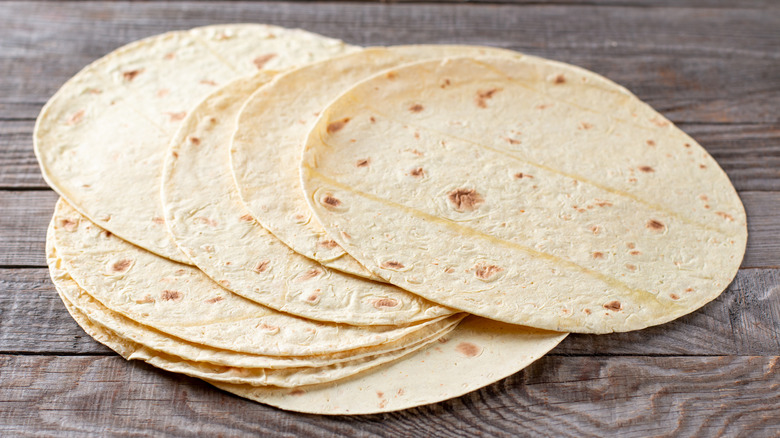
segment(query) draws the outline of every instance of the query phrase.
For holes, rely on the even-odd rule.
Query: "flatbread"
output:
[[[280,75],[248,99],[239,117],[231,148],[232,168],[241,199],[252,216],[278,238],[297,252],[332,268],[366,277],[373,275],[343,251],[313,218],[300,189],[299,174],[300,153],[303,141],[323,108],[343,91],[357,82],[383,70],[408,62],[459,55],[479,55],[488,54],[517,58],[526,56],[513,51],[479,46],[412,45],[383,48],[371,48],[312,64]]]
[[[60,199],[56,207],[52,230],[53,245],[64,269],[79,286],[108,309],[139,323],[180,339],[222,350],[269,356],[308,356],[352,351],[357,354],[360,350],[396,341],[411,343],[430,334],[425,331],[432,326],[449,324],[442,317],[410,326],[351,326],[339,324],[327,324],[291,316],[262,306],[233,294],[213,282],[198,269],[162,258],[123,241],[98,227]]]
[[[92,63],[68,81],[49,101],[38,116],[34,136],[35,152],[47,183],[87,217],[118,236],[159,255],[184,263],[189,263],[167,234],[159,201],[160,171],[167,145],[188,110],[217,87],[235,78],[255,73],[260,69],[282,69],[312,62],[357,49],[339,41],[300,30],[253,24],[234,24],[203,27],[158,35],[129,44]]]
[[[239,110],[248,96],[267,81],[269,75],[261,74],[236,80],[211,95],[190,111],[171,143],[162,178],[162,198],[166,221],[176,243],[199,268],[222,286],[245,298],[274,309],[315,320],[360,325],[401,325],[427,320],[454,313],[451,309],[436,305],[394,286],[365,280],[331,270],[294,252],[256,222],[242,204],[237,193],[230,168],[230,140]]]
[[[370,270],[390,282],[436,302],[496,320],[554,330],[593,333],[634,330],[666,322],[693,311],[718,296],[734,277],[744,254],[747,237],[745,210],[732,184],[713,158],[695,141],[625,89],[593,73],[569,65],[537,59],[484,57],[421,62],[374,76],[343,94],[325,110],[307,140],[301,169],[303,186],[309,205],[332,239]]]

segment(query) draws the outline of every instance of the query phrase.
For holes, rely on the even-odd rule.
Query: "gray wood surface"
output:
[[[769,0],[587,0],[502,0],[465,2],[339,2],[308,4],[304,2],[0,2],[0,436],[52,434],[67,436],[119,435],[454,436],[771,436],[780,436],[780,114],[780,2]],[[292,414],[225,394],[197,380],[159,371],[145,364],[126,362],[87,336],[68,316],[49,280],[43,250],[45,230],[57,196],[45,186],[32,153],[32,130],[38,110],[63,82],[88,63],[130,41],[165,31],[221,22],[261,22],[308,29],[355,44],[453,43],[482,44],[510,48],[584,66],[624,85],[692,135],[717,159],[738,189],[747,209],[750,235],[745,259],[734,283],[711,304],[671,323],[635,332],[600,336],[572,335],[547,356],[520,373],[474,393],[443,403],[391,414],[357,417],[328,417]]]

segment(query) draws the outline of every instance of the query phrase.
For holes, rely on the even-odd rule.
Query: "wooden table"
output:
[[[167,2],[154,3],[0,2],[0,435],[64,434],[271,435],[447,436],[502,435],[580,436],[589,435],[777,436],[780,432],[780,113],[780,5],[772,0],[740,1],[694,0],[682,5],[673,0],[592,0],[582,5],[568,0],[455,4]],[[325,417],[289,413],[228,395],[196,380],[164,372],[141,363],[128,363],[87,336],[69,317],[53,289],[44,262],[44,232],[57,196],[44,185],[32,152],[31,133],[39,108],[67,78],[96,58],[132,40],[170,30],[222,22],[261,22],[303,28],[361,45],[416,43],[460,43],[494,45],[565,61],[599,72],[629,88],[698,140],[723,166],[742,196],[748,215],[750,237],[745,261],[734,283],[713,303],[672,323],[636,332],[599,336],[572,335],[549,355],[522,372],[483,389],[451,401],[397,413],[358,417]]]

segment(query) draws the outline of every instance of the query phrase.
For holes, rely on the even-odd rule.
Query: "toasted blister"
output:
[[[438,303],[496,320],[554,330],[593,333],[636,330],[688,314],[718,296],[733,279],[744,255],[747,233],[744,207],[724,171],[698,143],[621,86],[583,69],[537,58],[503,58],[487,56],[426,61],[390,69],[361,82],[333,101],[322,113],[306,141],[301,164],[301,178],[307,202],[328,235],[359,262],[388,281]]]
[[[80,212],[113,233],[156,254],[184,263],[189,263],[187,257],[179,251],[167,232],[159,199],[160,173],[167,145],[191,107],[220,86],[236,78],[255,73],[259,70],[280,70],[320,60],[357,49],[340,41],[299,30],[256,24],[230,24],[204,27],[158,35],[126,45],[87,66],[61,87],[41,111],[34,131],[34,148],[45,180]]]
[[[300,187],[299,168],[302,144],[322,109],[342,92],[361,80],[383,70],[409,62],[460,55],[480,55],[489,54],[511,58],[522,58],[528,56],[507,50],[478,46],[438,45],[411,45],[381,48],[376,47],[322,61],[278,75],[271,83],[255,92],[247,101],[240,114],[231,147],[232,170],[241,199],[252,216],[278,238],[297,252],[330,267],[357,275],[380,280],[344,251],[312,216]],[[370,160],[358,157],[350,165],[350,171],[358,175],[366,175],[371,165]]]
[[[192,109],[173,138],[165,163],[162,180],[162,199],[166,222],[177,245],[201,270],[222,286],[245,298],[274,309],[314,320],[360,325],[404,325],[432,319],[455,313],[451,309],[437,305],[393,285],[365,280],[330,269],[293,251],[254,220],[239,199],[230,168],[229,147],[237,116],[247,96],[268,82],[269,75],[260,73],[254,76],[239,79],[218,90]]]
[[[51,248],[56,248],[57,266],[66,271],[79,287],[108,309],[140,324],[185,341],[232,352],[271,356],[313,356],[346,352],[361,353],[359,349],[382,348],[390,342],[401,348],[404,342],[412,343],[430,335],[429,329],[437,330],[449,323],[444,316],[415,324],[402,326],[357,326],[319,322],[282,313],[243,298],[221,287],[196,268],[160,257],[124,241],[95,225],[61,199],[57,205],[50,229]]]

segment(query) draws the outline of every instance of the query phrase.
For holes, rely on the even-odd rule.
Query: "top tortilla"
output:
[[[102,227],[123,238],[154,253],[181,262],[190,263],[168,236],[159,200],[160,172],[168,142],[191,107],[222,84],[261,69],[282,69],[327,58],[354,49],[339,41],[303,31],[264,25],[236,24],[204,27],[158,35],[129,44],[92,63],[68,81],[50,100],[39,115],[34,133],[35,151],[46,181],[78,210]]]
[[[304,146],[301,176],[308,203],[331,237],[363,265],[390,282],[439,303],[490,318],[552,330],[594,333],[635,330],[668,321],[695,310],[719,295],[733,279],[744,254],[747,237],[745,210],[726,174],[699,144],[627,90],[593,73],[565,64],[537,59],[506,59],[486,57],[423,62],[376,75],[343,94],[324,111]]]

